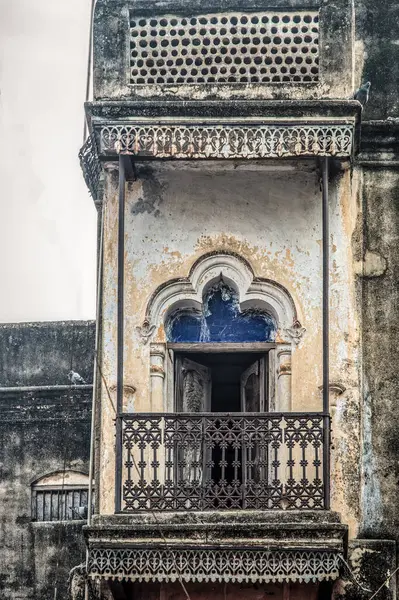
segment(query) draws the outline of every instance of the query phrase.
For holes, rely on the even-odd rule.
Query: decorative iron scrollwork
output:
[[[100,182],[101,172],[101,165],[98,156],[95,140],[92,136],[89,136],[79,152],[79,156],[80,164],[86,184],[94,200],[98,200]]]
[[[323,452],[329,449],[325,446],[324,434],[325,416],[318,413],[294,413],[226,414],[218,413],[196,414],[139,414],[122,416],[122,459],[123,463],[122,486],[123,513],[156,510],[185,511],[189,510],[270,509],[325,509],[324,496]]]

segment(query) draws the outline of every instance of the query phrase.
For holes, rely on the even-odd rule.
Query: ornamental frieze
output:
[[[89,552],[88,573],[92,579],[120,579],[118,580],[172,582],[178,580],[200,582],[301,582],[314,582],[338,579],[341,562],[340,553],[326,551],[245,549],[197,548],[148,548],[91,548]]]
[[[102,154],[116,153],[128,154],[140,157],[187,159],[247,159],[322,156],[348,157],[352,155],[353,126],[348,124],[314,125],[251,125],[243,124],[239,126],[227,124],[219,125],[172,125],[131,124],[133,125],[109,125],[101,127],[100,138],[100,150]]]

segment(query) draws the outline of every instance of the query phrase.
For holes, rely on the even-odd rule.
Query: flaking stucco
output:
[[[321,410],[322,356],[321,196],[317,164],[310,161],[304,164],[262,165],[255,163],[227,166],[221,163],[181,164],[177,167],[165,164],[137,165],[137,181],[127,185],[125,236],[125,382],[135,387],[135,411],[144,412],[150,410],[150,347],[141,341],[136,329],[143,324],[150,297],[158,287],[173,279],[186,277],[195,261],[210,252],[232,252],[249,262],[256,276],[267,278],[285,287],[293,298],[301,323],[307,332],[292,354],[292,410]],[[331,240],[333,249],[331,260],[331,378],[342,382],[347,390],[340,400],[333,427],[335,433],[333,499],[333,508],[344,514],[353,534],[357,532],[359,515],[357,497],[354,492],[359,482],[358,464],[360,427],[359,404],[359,316],[356,301],[356,283],[350,239],[357,223],[357,210],[352,201],[353,183],[350,173],[345,171],[332,178],[330,197]],[[116,261],[118,192],[116,175],[111,170],[107,177],[104,274],[104,375],[110,388],[116,382]],[[113,513],[114,487],[113,419],[108,400],[103,390],[105,408],[103,412],[100,504],[102,513]],[[165,331],[161,327],[153,336],[153,342],[165,343]],[[353,486],[346,485],[349,470]]]

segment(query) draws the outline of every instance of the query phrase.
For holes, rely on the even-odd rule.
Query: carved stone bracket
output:
[[[154,333],[156,329],[156,325],[151,325],[149,321],[150,320],[145,319],[142,326],[140,327],[141,326],[136,327],[136,330],[140,337],[143,344],[146,345],[150,340]]]
[[[338,579],[339,575],[340,556],[337,552],[299,550],[295,551],[282,549],[269,550],[259,549],[207,548],[174,548],[173,553],[178,559],[171,560],[171,549],[159,547],[141,548],[91,548],[89,554],[89,575],[94,579],[127,579],[133,581],[175,581],[180,578],[187,582],[191,581],[204,582],[296,582],[313,582]],[[182,565],[178,570],[177,565]]]
[[[286,328],[286,332],[293,341],[295,345],[299,345],[300,342],[306,331],[306,328],[302,326],[300,322],[297,320],[295,320],[291,328]]]
[[[335,123],[315,124],[300,123],[293,125],[281,124],[243,123],[239,125],[223,124],[211,124],[201,125],[192,123],[182,124],[162,124],[135,123],[102,126],[100,133],[100,150],[102,154],[119,153],[145,157],[187,159],[246,159],[321,156],[351,157],[352,152],[354,129],[352,125]]]

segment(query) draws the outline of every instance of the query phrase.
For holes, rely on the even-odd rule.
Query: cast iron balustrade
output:
[[[319,413],[190,413],[140,414],[122,414],[117,419],[117,426],[122,427],[122,446],[119,456],[119,468],[120,486],[117,482],[117,507],[120,500],[121,511],[125,513],[154,510],[168,511],[254,509],[316,510],[328,508],[328,475],[326,467],[329,448],[329,416]]]

